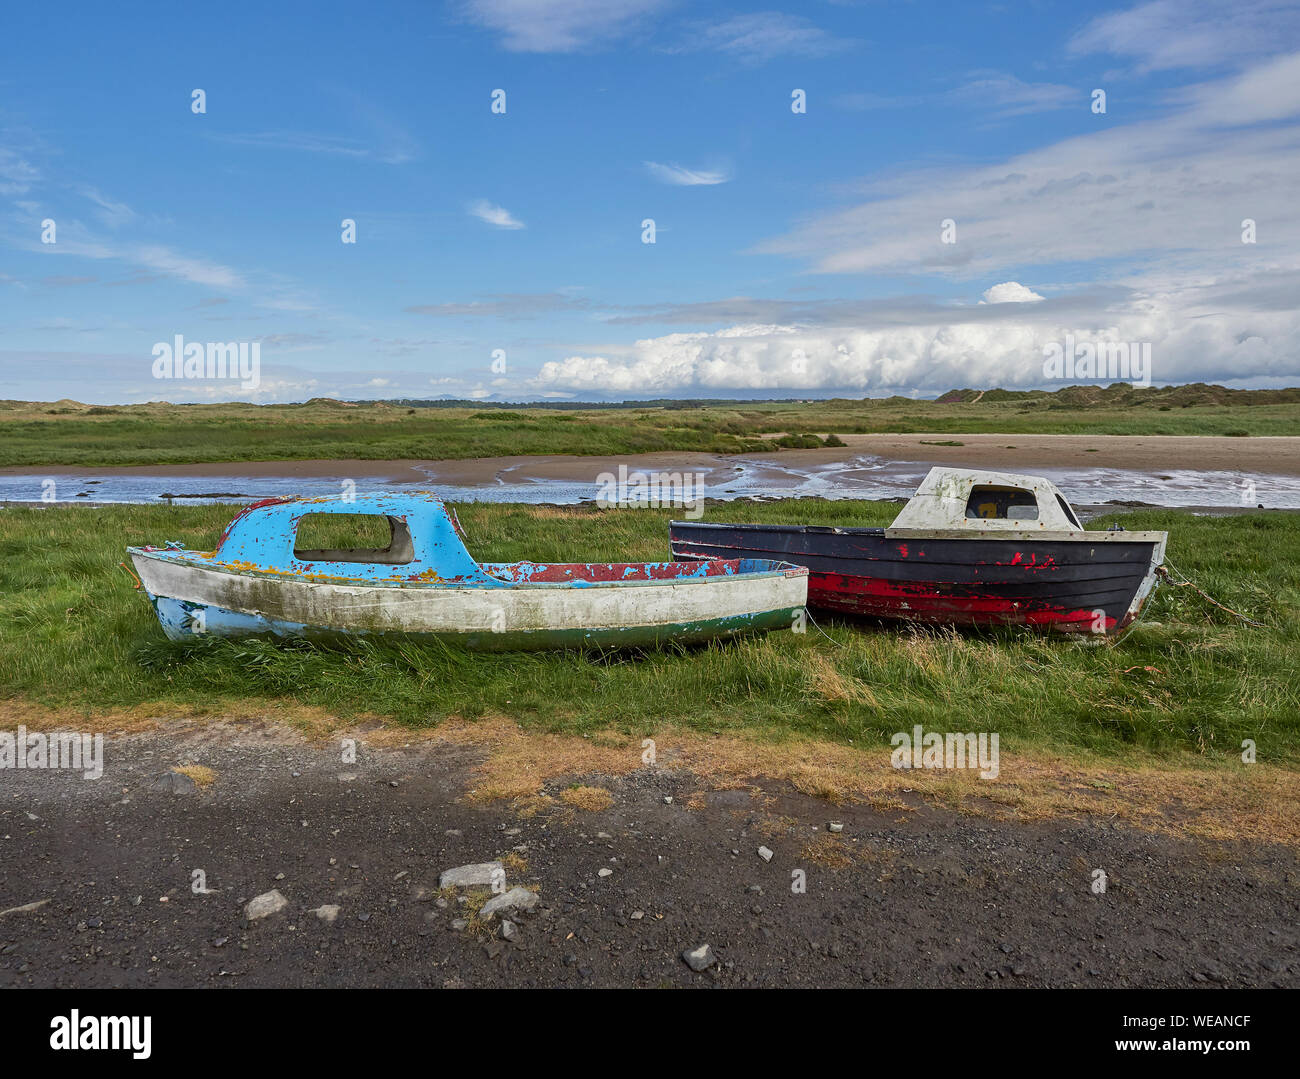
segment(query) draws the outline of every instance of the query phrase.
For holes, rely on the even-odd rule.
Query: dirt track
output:
[[[1097,822],[1000,823],[921,804],[906,809],[834,808],[781,784],[712,793],[703,809],[684,805],[695,787],[689,775],[647,768],[622,778],[586,777],[612,789],[613,806],[593,813],[561,806],[521,819],[503,805],[475,808],[463,803],[480,750],[433,743],[384,750],[361,746],[357,764],[340,764],[338,748],[304,745],[269,727],[178,737],[152,733],[109,739],[104,777],[92,782],[65,772],[0,770],[0,910],[47,900],[38,910],[0,914],[0,986],[864,986],[1300,986],[1300,866],[1294,851],[1280,846],[1194,843]],[[528,864],[510,869],[508,883],[540,886],[539,910],[520,919],[517,941],[450,925],[464,910],[436,891],[440,870],[512,852]],[[212,786],[177,793],[153,788],[158,777],[183,759],[201,761],[217,773]],[[285,910],[252,924],[242,916],[245,901],[274,887],[289,900]],[[680,952],[709,943],[719,962],[701,974],[688,968]],[[812,856],[807,844],[830,844],[851,863],[834,869]],[[342,908],[333,925],[308,912],[324,903]],[[1109,874],[1104,896],[1090,890],[1095,867]],[[191,891],[193,870],[205,871],[209,895]],[[806,872],[806,894],[791,892],[794,869]],[[843,835],[825,838],[831,818],[844,821]],[[775,852],[769,864],[756,854],[761,843]]]

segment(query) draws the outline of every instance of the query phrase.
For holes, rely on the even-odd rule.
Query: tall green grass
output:
[[[976,403],[921,401],[902,398],[805,402],[723,402],[705,407],[608,408],[567,411],[540,409],[407,408],[380,402],[345,405],[334,401],[289,405],[212,404],[183,406],[160,403],[94,408],[0,401],[0,467],[131,465],[318,459],[463,459],[490,456],[540,454],[602,455],[672,451],[734,453],[813,444],[811,438],[833,432],[1172,435],[1300,435],[1300,402],[1286,399],[1293,391],[1250,391],[1259,397],[1192,395],[1183,387],[1117,394],[1101,391],[1092,402],[1069,390],[1039,397],[989,395]],[[1176,407],[1159,402],[1181,400]]]
[[[1142,511],[1117,518],[1128,527],[1170,530],[1169,558],[1211,595],[1268,627],[1251,629],[1186,590],[1163,586],[1148,606],[1143,623],[1116,643],[1097,644],[1008,630],[980,633],[916,630],[817,617],[821,627],[702,647],[635,654],[477,654],[413,642],[357,643],[335,648],[257,641],[168,643],[128,575],[117,567],[127,545],[178,540],[193,548],[211,549],[233,511],[232,507],[8,507],[0,511],[0,694],[57,707],[94,708],[170,702],[219,712],[289,702],[318,706],[346,717],[375,712],[418,728],[449,717],[503,713],[536,730],[586,732],[609,728],[640,735],[673,724],[704,731],[754,731],[776,739],[797,733],[866,745],[886,745],[891,734],[919,723],[932,730],[999,731],[1004,744],[1118,755],[1133,747],[1235,761],[1243,738],[1255,739],[1261,759],[1300,760],[1300,701],[1295,674],[1300,656],[1300,515],[1277,513],[1205,519],[1174,511]],[[661,560],[667,557],[667,511],[467,505],[456,507],[475,555],[482,560]],[[799,501],[713,505],[705,519],[877,525],[891,521],[898,506],[880,503]]]

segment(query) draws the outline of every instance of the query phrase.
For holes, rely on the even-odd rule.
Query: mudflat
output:
[[[1178,470],[1220,471],[1300,476],[1300,436],[1248,437],[1209,436],[922,434],[844,434],[845,446],[732,455],[683,450],[631,455],[521,455],[448,460],[292,460],[98,467],[45,466],[0,468],[0,474],[32,474],[44,471],[87,478],[137,474],[186,477],[268,477],[349,478],[434,485],[473,486],[541,480],[595,483],[599,475],[625,465],[630,471],[703,472],[708,483],[734,470],[739,463],[775,472],[848,463],[864,455],[899,464],[939,464],[1032,473],[1045,468],[1101,468],[1159,472]]]

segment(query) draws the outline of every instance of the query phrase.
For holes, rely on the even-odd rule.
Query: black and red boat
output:
[[[889,528],[730,524],[678,521],[670,522],[672,552],[675,559],[758,558],[777,559],[809,568],[808,605],[868,617],[958,625],[1016,625],[1073,632],[1114,634],[1134,620],[1154,587],[1167,543],[1166,532],[1085,531],[1059,489],[1043,478],[935,467]]]

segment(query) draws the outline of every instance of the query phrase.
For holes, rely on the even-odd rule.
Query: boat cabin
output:
[[[1042,477],[943,467],[934,467],[892,524],[891,529],[984,532],[1078,532],[1084,530],[1072,508],[1056,486]]]

